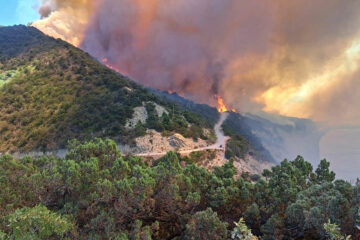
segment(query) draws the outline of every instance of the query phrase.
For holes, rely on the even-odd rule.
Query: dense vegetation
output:
[[[229,159],[233,157],[244,158],[248,154],[254,156],[256,160],[275,162],[275,161],[271,155],[263,145],[260,140],[252,131],[253,127],[249,125],[248,117],[243,116],[239,113],[235,113],[229,112],[230,115],[223,125],[225,135],[230,137],[230,139],[227,143],[226,148],[226,158]],[[219,118],[219,114],[216,109],[209,106],[208,105],[198,104],[183,98],[175,93],[169,94],[170,93],[151,90],[158,96],[165,100],[174,102],[180,107],[185,110],[194,112],[206,119],[208,123],[215,124]]]
[[[102,65],[87,54],[65,42],[48,37],[43,34],[35,28],[22,26],[0,28],[0,152],[13,151],[48,150],[63,147],[69,139],[76,138],[82,140],[89,139],[93,137],[111,137],[119,142],[130,143],[134,137],[143,135],[147,128],[152,128],[160,131],[177,132],[189,137],[206,139],[202,131],[203,127],[211,128],[212,124],[192,112],[183,110],[170,102],[161,99],[135,83]],[[124,127],[127,119],[131,119],[135,108],[147,104],[150,118],[147,123],[138,125],[136,129],[128,130]],[[149,102],[156,103],[166,108],[169,112],[161,117],[156,116]]]
[[[243,158],[245,154],[253,155],[256,159],[265,161],[269,161],[276,162],[272,156],[269,152],[263,145],[258,137],[255,136],[252,132],[252,128],[248,125],[245,117],[239,114],[230,113],[229,117],[226,120],[223,125],[225,135],[230,137],[226,147],[226,156],[229,160],[232,157],[236,157]]]
[[[123,157],[118,151],[114,141],[96,139],[82,144],[76,141],[71,142],[67,156],[63,159],[44,157],[37,159],[27,157],[17,160],[8,155],[0,157],[0,238],[7,239],[245,239],[255,239],[254,235],[263,240],[300,239],[342,239],[346,235],[352,235],[353,239],[360,239],[360,231],[356,226],[360,227],[360,186],[354,186],[342,180],[335,180],[335,174],[329,170],[329,163],[324,159],[315,171],[310,163],[299,157],[292,161],[285,160],[279,165],[264,171],[263,176],[254,183],[241,177],[234,179],[236,171],[231,160],[222,167],[218,167],[211,172],[191,164],[186,165],[180,164],[178,156],[171,152],[149,166],[140,158],[131,156]]]

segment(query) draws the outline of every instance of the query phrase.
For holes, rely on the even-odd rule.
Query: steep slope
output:
[[[239,171],[240,172],[261,173],[265,168],[269,168],[276,163],[275,158],[265,146],[259,134],[259,136],[253,131],[251,119],[247,118],[244,114],[230,112],[222,127],[228,139],[226,146],[225,156],[227,159],[234,158],[234,164]],[[168,93],[155,90],[150,90],[153,92],[164,100],[174,102],[179,105],[182,109],[194,112],[206,119],[212,124],[216,123],[220,117],[220,115],[215,108],[202,104],[197,104],[189,100],[183,98],[175,93]],[[209,168],[215,166],[221,166],[227,161],[223,158],[217,158],[210,160],[206,159],[200,164]],[[251,122],[243,121],[246,119]],[[255,121],[253,125],[257,125]]]
[[[211,134],[205,135],[210,131],[203,131],[204,128],[212,129],[214,125],[189,111],[184,111],[172,103],[161,99],[137,84],[102,65],[86,53],[65,42],[48,37],[33,27],[16,26],[0,28],[0,152],[42,150],[50,150],[64,147],[70,139],[76,138],[82,140],[98,137],[110,137],[121,143],[133,144],[135,138],[146,134],[147,129],[154,129],[159,132],[164,132],[168,134],[179,133],[186,137],[208,139]]]
[[[320,140],[325,132],[323,131],[321,126],[308,119],[304,119],[288,117],[264,113],[255,114],[246,114],[242,119],[242,125],[246,126],[256,136],[260,139],[262,144],[266,147],[277,162],[279,162],[286,158],[291,159],[300,154],[314,165],[318,164],[320,160],[319,147]]]

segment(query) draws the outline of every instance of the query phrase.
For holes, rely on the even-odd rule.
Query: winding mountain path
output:
[[[215,144],[205,147],[193,149],[188,150],[178,151],[178,153],[183,154],[188,154],[193,152],[197,152],[207,150],[221,150],[225,152],[226,142],[227,141],[229,137],[225,136],[222,129],[222,125],[227,118],[228,117],[228,113],[222,113],[219,120],[214,127],[214,130],[216,134],[217,140]],[[145,153],[135,154],[135,156],[146,157],[157,157],[165,155],[168,152],[148,152],[150,153]]]

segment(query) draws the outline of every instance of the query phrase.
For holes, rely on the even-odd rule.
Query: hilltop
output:
[[[85,52],[59,39],[55,39],[47,36],[35,28],[22,26],[0,28],[0,152],[51,150],[65,147],[69,139],[87,140],[96,137],[109,137],[122,144],[135,144],[134,138],[145,136],[150,129],[169,135],[179,133],[186,138],[199,139],[210,142],[214,141],[213,128],[214,122],[208,121],[193,112],[181,109],[174,103],[161,99],[146,89],[125,77],[104,66]]]
[[[96,137],[112,139],[116,141],[121,152],[125,154],[137,154],[143,156],[159,157],[169,150],[187,153],[187,162],[195,162],[200,165],[210,168],[224,164],[227,160],[233,157],[239,170],[255,173],[260,173],[273,159],[257,137],[245,126],[226,121],[223,127],[230,138],[224,152],[212,148],[216,141],[214,127],[221,116],[216,109],[207,105],[196,104],[175,94],[169,94],[141,86],[130,79],[108,68],[85,52],[59,39],[55,39],[45,35],[35,28],[22,26],[0,28],[0,152],[23,153],[38,156],[45,152],[51,152],[63,157],[68,142],[73,139],[83,141],[90,140]],[[235,130],[230,126],[236,126]],[[225,148],[223,143],[221,148]]]

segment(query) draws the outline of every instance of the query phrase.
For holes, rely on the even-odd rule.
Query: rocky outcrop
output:
[[[134,111],[132,119],[129,119],[126,123],[125,128],[128,129],[133,129],[135,128],[137,123],[139,122],[143,124],[145,124],[148,117],[147,111],[146,110],[144,106],[140,106],[142,107],[138,107],[134,108]]]
[[[195,149],[205,147],[209,144],[205,140],[199,139],[195,140],[191,138],[185,138],[179,134],[175,134],[171,136],[164,136],[160,133],[153,130],[148,130],[145,136],[136,139],[136,148],[135,153],[161,153],[171,151],[181,151]]]
[[[145,124],[148,117],[148,113],[145,107],[145,103],[143,103],[143,106],[137,107],[134,108],[134,112],[132,118],[126,121],[125,127],[127,130],[134,129],[139,122],[142,124]],[[155,110],[158,116],[158,117],[162,117],[164,113],[168,114],[168,111],[162,106],[154,102],[149,102],[147,103],[151,103],[155,106]]]

